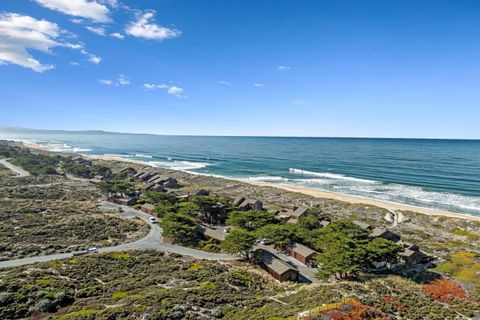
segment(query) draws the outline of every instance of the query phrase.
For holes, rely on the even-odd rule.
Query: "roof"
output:
[[[147,203],[145,205],[144,203],[141,207],[141,208],[149,210],[153,210],[155,207],[154,205]]]
[[[315,251],[308,247],[302,244],[298,243],[292,243],[294,244],[290,245],[291,250],[296,252],[300,254],[304,257],[307,257],[312,255],[316,253]]]
[[[199,232],[203,235],[209,238],[211,238],[220,241],[224,241],[226,236],[225,235],[223,232],[217,230],[201,225],[199,227]]]
[[[367,223],[361,221],[355,220],[353,221],[352,222],[352,223],[358,226],[363,229],[368,229],[372,227]]]
[[[249,205],[254,205],[258,203],[263,203],[259,200],[255,199],[246,199],[238,206],[243,207]]]
[[[302,216],[307,213],[309,209],[306,207],[302,207],[304,206],[300,207],[294,210],[294,213],[293,211],[292,216],[297,217],[297,218]]]
[[[397,237],[399,238],[401,237],[397,234],[385,228],[379,227],[377,227],[373,229],[371,234],[370,236],[375,238],[376,237],[380,237],[384,236],[389,235],[393,237]]]
[[[233,204],[237,206],[241,204],[245,199],[245,197],[241,196],[237,196],[234,200]]]
[[[296,271],[298,271],[297,270],[270,252],[260,248],[259,257],[264,266],[274,271],[280,275],[285,273],[291,270]]]

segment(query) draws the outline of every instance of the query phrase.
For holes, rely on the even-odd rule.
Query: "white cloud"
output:
[[[112,33],[109,35],[113,37],[121,40],[124,39],[124,35],[120,33],[116,32]]]
[[[121,74],[119,74],[116,80],[106,79],[100,79],[99,82],[101,84],[111,86],[122,86],[129,85],[130,83],[130,81],[125,75]]]
[[[146,83],[142,86],[147,90],[164,89],[169,93],[179,98],[186,98],[186,96],[182,95],[184,89],[176,86],[170,86],[163,83],[157,84],[150,83]]]
[[[111,80],[100,79],[99,82],[100,83],[104,85],[109,85],[107,86],[113,85],[113,81]]]
[[[231,83],[227,81],[219,81],[219,84],[226,85],[224,86],[232,87],[232,83]]]
[[[125,32],[129,35],[136,37],[143,38],[151,40],[162,40],[179,37],[181,35],[181,31],[161,26],[157,24],[152,21],[155,16],[155,11],[150,10],[137,15],[137,20],[131,23],[126,27]]]
[[[260,83],[254,83],[253,86],[258,87],[264,87],[267,85]]]
[[[98,56],[92,55],[89,57],[89,61],[94,64],[99,64],[102,60],[102,58]]]
[[[291,70],[291,67],[287,66],[285,66],[281,65],[276,68],[280,71],[286,71]]]
[[[82,45],[69,43],[61,37],[68,32],[59,28],[57,24],[44,20],[38,20],[32,17],[13,13],[4,13],[0,15],[0,64],[10,63],[29,68],[37,72],[43,72],[54,68],[54,65],[48,64],[43,64],[34,58],[29,51],[34,50],[49,54],[52,53],[51,49],[55,47],[66,47],[72,49],[79,49]]]
[[[88,57],[88,61],[94,64],[99,64],[102,60],[102,58],[93,54],[92,54],[88,52],[84,49],[83,49],[79,52],[85,56]]]
[[[82,24],[86,21],[85,20],[76,18],[74,18],[70,19],[71,22],[77,24]]]
[[[96,34],[101,36],[105,36],[106,35],[106,31],[104,27],[98,26],[99,27],[90,26],[86,26],[85,28],[90,31]]]
[[[293,104],[298,105],[304,105],[306,104],[305,100],[301,99],[295,99],[294,101],[293,99]]]
[[[101,4],[94,0],[93,1],[89,0],[34,0],[40,5],[49,9],[61,12],[72,16],[86,18],[98,22],[104,23],[112,21],[109,15],[110,11],[107,6]]]
[[[77,63],[79,62],[74,61],[70,62],[70,65],[73,66],[78,66],[81,64]]]
[[[129,79],[122,74],[120,74],[117,80],[117,83],[120,85],[129,85],[130,83]]]

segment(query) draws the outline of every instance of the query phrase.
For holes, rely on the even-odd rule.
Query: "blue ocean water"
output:
[[[380,139],[356,138],[310,138],[167,136],[107,133],[101,132],[71,132],[13,131],[0,131],[0,138],[27,140],[47,146],[52,150],[97,155],[109,155],[138,160],[156,166],[233,178],[249,179],[259,181],[287,184],[366,197],[424,207],[480,216],[480,140]]]

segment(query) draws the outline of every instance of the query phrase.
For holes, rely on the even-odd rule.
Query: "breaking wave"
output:
[[[210,163],[199,162],[185,161],[149,161],[148,164],[153,165],[151,166],[183,171],[184,171],[200,169],[204,168],[212,164]]]
[[[289,168],[289,172],[294,175],[310,176],[315,177],[321,177],[330,179],[335,180],[342,180],[355,181],[367,183],[377,183],[376,181],[370,180],[351,177],[346,176],[341,174],[337,174],[321,172],[315,172],[309,171],[293,168]]]

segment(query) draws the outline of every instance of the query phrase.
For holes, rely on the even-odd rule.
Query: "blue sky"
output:
[[[16,0],[0,3],[0,125],[47,129],[100,129],[112,131],[170,134],[405,137],[460,138],[480,138],[480,40],[480,4],[476,1],[404,1],[243,0],[239,1],[187,0],[129,1],[123,0]]]

